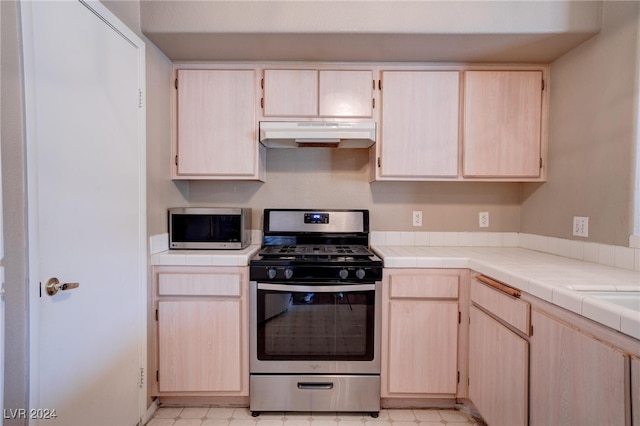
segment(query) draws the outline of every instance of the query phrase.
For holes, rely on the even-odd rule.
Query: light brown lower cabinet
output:
[[[458,300],[460,275],[455,271],[443,272],[401,270],[388,272],[383,281],[382,371],[381,376],[382,386],[381,397],[425,397],[432,395],[454,396],[457,390],[459,309]]]
[[[471,306],[470,310],[469,361],[469,397],[481,414],[486,423],[492,426],[509,426],[526,425],[528,421],[528,367],[529,343],[524,339],[475,306]]]
[[[157,287],[157,390],[159,395],[226,395],[237,396],[248,395],[248,321],[247,298],[248,286],[246,268],[183,268],[161,267],[156,269]]]
[[[538,311],[532,311],[533,334],[531,338],[530,371],[530,422],[531,426],[578,425],[584,426],[619,425],[628,424],[630,411],[628,405],[629,359],[623,352]]]
[[[631,424],[634,426],[640,426],[640,358],[632,357],[631,360],[631,382],[632,416],[632,420]]]

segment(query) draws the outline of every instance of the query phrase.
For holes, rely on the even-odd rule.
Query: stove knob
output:
[[[277,272],[275,268],[268,268],[267,270],[267,274],[269,279],[274,279],[276,276]]]
[[[293,270],[290,268],[286,268],[284,272],[285,278],[288,279],[292,278],[293,274]]]
[[[356,270],[356,275],[358,279],[363,279],[365,277],[365,273],[366,274],[364,269],[361,268]]]
[[[339,277],[342,279],[346,279],[348,276],[348,270],[346,269],[341,269],[339,272]]]

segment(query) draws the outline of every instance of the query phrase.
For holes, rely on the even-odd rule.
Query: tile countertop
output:
[[[167,250],[151,255],[151,263],[154,266],[248,266],[250,258],[260,251],[260,245],[250,245],[244,249],[238,250]]]
[[[371,249],[383,259],[385,268],[468,268],[510,285],[530,294],[600,323],[635,338],[640,340],[640,311],[624,307],[592,296],[583,291],[640,291],[640,272],[617,268],[522,248],[510,247],[444,247],[422,246],[396,246],[374,245]]]

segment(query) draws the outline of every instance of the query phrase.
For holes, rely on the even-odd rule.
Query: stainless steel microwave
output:
[[[172,208],[168,210],[169,244],[169,249],[243,249],[251,243],[251,209],[243,208],[221,208],[190,207],[186,208]]]

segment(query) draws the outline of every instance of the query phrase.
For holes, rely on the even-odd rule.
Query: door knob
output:
[[[53,296],[59,291],[63,291],[73,289],[79,287],[79,283],[60,283],[57,278],[53,277],[48,280],[45,287],[48,295]]]

